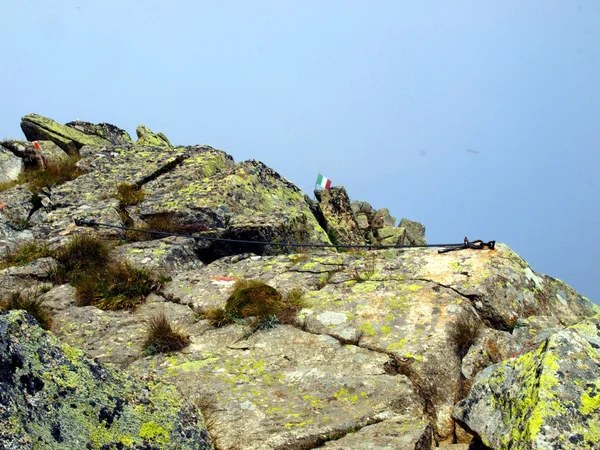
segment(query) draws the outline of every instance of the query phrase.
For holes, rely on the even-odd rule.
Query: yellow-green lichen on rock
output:
[[[110,145],[111,142],[98,136],[86,134],[74,128],[62,125],[51,119],[35,114],[28,114],[21,119],[21,127],[25,135],[29,141],[42,140],[48,140],[53,142],[69,154],[76,154],[80,148],[86,145],[95,146]]]
[[[0,312],[0,429],[0,448],[26,448],[63,449],[86,448],[93,450],[114,448],[131,449],[151,448],[172,449],[213,449],[201,415],[193,406],[185,401],[174,386],[150,381],[144,382],[90,358],[84,352],[58,342],[55,336],[42,330],[31,316],[22,311]]]
[[[596,449],[600,444],[598,421],[600,390],[600,316],[595,316],[567,329],[553,334],[535,350],[524,354],[495,366],[490,366],[479,375],[468,397],[455,406],[454,417],[480,435],[485,444],[496,449],[540,449],[550,448],[573,449]]]
[[[170,148],[174,148],[170,142],[166,136],[162,133],[156,133],[152,132],[149,128],[141,124],[136,128],[136,132],[138,139],[135,144],[141,146],[163,147]]]

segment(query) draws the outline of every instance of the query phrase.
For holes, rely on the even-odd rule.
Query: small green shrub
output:
[[[215,328],[249,318],[253,318],[251,324],[255,329],[271,329],[279,323],[293,323],[298,311],[303,307],[302,294],[300,290],[294,289],[284,297],[274,288],[258,280],[239,280],[234,286],[233,292],[228,299],[224,308],[212,308],[206,312],[205,316]]]
[[[479,335],[481,328],[481,323],[477,319],[470,315],[465,314],[459,316],[455,322],[451,326],[449,333],[449,337],[451,341],[455,346],[457,356],[462,360]]]
[[[180,350],[188,346],[191,342],[189,336],[185,334],[181,331],[173,328],[170,322],[163,311],[148,320],[146,331],[147,335],[143,345],[145,355],[150,355]]]
[[[81,306],[94,305],[100,309],[107,310],[132,309],[144,302],[146,296],[156,288],[156,282],[147,270],[134,267],[127,263],[111,261],[107,266],[98,271],[90,271],[79,276],[75,283],[77,304]]]
[[[145,194],[138,185],[124,182],[117,185],[117,193],[116,197],[119,201],[121,206],[131,206],[139,203],[145,198]]]
[[[45,330],[51,330],[53,322],[52,316],[45,306],[43,304],[44,300],[41,296],[41,292],[36,291],[32,293],[27,293],[13,292],[8,298],[0,300],[0,311],[15,310],[24,310],[31,314]]]
[[[31,241],[18,246],[15,250],[8,253],[0,262],[0,270],[12,266],[23,266],[37,259],[50,256],[53,254],[45,243],[35,241]]]

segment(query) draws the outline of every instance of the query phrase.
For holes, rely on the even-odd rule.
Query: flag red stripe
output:
[[[331,180],[328,179],[325,186],[325,189],[330,189],[331,185]]]

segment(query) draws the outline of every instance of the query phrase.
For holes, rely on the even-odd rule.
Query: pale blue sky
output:
[[[461,242],[463,238],[505,241],[538,271],[561,279],[599,303],[600,214],[597,206],[600,187],[600,3],[595,0],[568,1],[360,1],[296,0],[249,1],[5,0],[0,3],[2,21],[0,137],[22,137],[18,119],[31,111],[65,122],[76,119],[112,123],[134,134],[139,122],[166,134],[175,145],[208,144],[231,153],[237,161],[253,158],[263,161],[310,194],[318,171],[346,188],[351,198],[370,201],[375,207],[388,207],[394,215],[425,223],[429,243]]]

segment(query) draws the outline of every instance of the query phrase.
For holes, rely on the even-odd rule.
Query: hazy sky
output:
[[[263,161],[310,194],[319,171],[346,189],[352,199],[368,200],[374,207],[388,207],[394,216],[424,222],[429,243],[461,242],[463,238],[504,241],[538,271],[562,279],[593,301],[600,302],[600,214],[598,206],[600,184],[600,2],[542,0],[466,1],[378,1],[282,0],[262,1],[4,0],[0,2],[2,20],[0,138],[21,138],[20,117],[32,111],[63,123],[74,119],[112,123],[134,133],[139,122],[166,134],[175,145],[208,144],[228,152],[238,161],[253,158]]]

